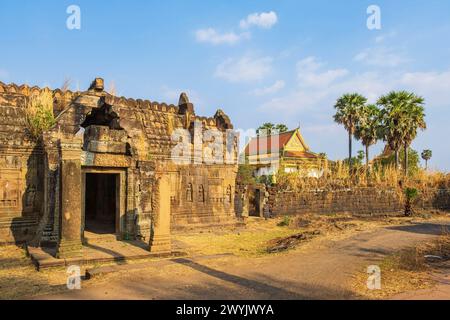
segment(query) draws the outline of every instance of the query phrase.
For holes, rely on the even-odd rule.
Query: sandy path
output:
[[[72,291],[65,293],[40,297],[42,299],[345,299],[358,298],[350,288],[352,274],[380,260],[386,255],[404,247],[433,238],[441,234],[443,222],[428,222],[409,225],[388,227],[361,233],[349,239],[333,242],[307,252],[293,251],[287,254],[254,259],[246,259],[238,257],[232,257],[216,260],[193,262],[186,259],[179,263],[161,268],[148,268],[144,270],[129,272],[121,272],[83,285],[82,290]],[[444,283],[440,289],[444,297],[450,298],[449,284]]]

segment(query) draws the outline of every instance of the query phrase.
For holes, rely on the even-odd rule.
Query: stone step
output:
[[[114,234],[94,234],[85,232],[84,236],[84,240],[83,243],[86,244],[90,245],[108,242],[113,242],[117,241],[117,236]]]

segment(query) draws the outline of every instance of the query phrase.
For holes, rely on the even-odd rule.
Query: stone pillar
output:
[[[170,180],[168,175],[162,175],[161,177],[157,178],[155,194],[156,199],[154,209],[154,219],[152,223],[152,230],[150,240],[150,251],[153,253],[169,253],[172,251],[171,244],[171,233],[170,229],[171,215],[170,188]]]
[[[81,255],[82,243],[81,237],[82,213],[81,207],[82,203],[81,191],[81,157],[82,143],[78,140],[64,140],[60,142],[61,154],[61,183],[60,188],[61,202],[60,233],[57,250],[57,258],[62,259],[67,258],[76,257]]]

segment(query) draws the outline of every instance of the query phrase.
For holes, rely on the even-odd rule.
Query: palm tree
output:
[[[262,134],[261,133],[266,135],[270,135],[275,128],[275,125],[272,123],[264,123],[263,125],[259,127],[257,131],[258,135]]]
[[[432,150],[426,149],[428,150],[424,150],[421,155],[423,160],[425,161],[426,165],[426,170],[428,170],[428,162],[432,157],[433,153],[432,155]]]
[[[395,153],[395,165],[398,170],[399,164],[399,148],[403,145],[405,149],[404,169],[406,175],[408,171],[408,149],[414,139],[416,138],[418,129],[426,129],[424,109],[424,98],[408,92],[402,91],[397,92],[393,91],[388,94],[379,98],[377,104],[382,107],[381,116],[384,140],[388,142],[389,146]]]
[[[402,119],[403,114],[402,111],[402,102],[399,98],[399,93],[393,91],[379,98],[376,104],[381,107],[381,113],[382,135],[383,139],[387,142],[390,148],[395,154],[395,168],[398,169],[399,165],[399,150],[402,144],[403,138],[404,132],[403,134]]]
[[[376,105],[370,104],[368,105],[364,105],[361,109],[361,113],[359,122],[356,126],[355,133],[355,137],[360,140],[365,148],[366,168],[369,169],[369,147],[376,143],[380,135],[380,109]]]
[[[424,108],[425,101],[423,98],[412,93],[408,93],[403,93],[405,94],[404,115],[403,121],[404,125],[404,138],[403,140],[405,153],[404,162],[404,167],[405,175],[408,176],[408,151],[412,142],[417,136],[418,130],[425,130],[426,126]]]
[[[275,131],[276,129],[279,133],[283,133],[288,131],[289,130],[287,126],[283,124],[279,124],[275,126]]]
[[[334,119],[338,124],[342,124],[348,132],[349,140],[349,168],[351,173],[352,167],[352,138],[355,131],[356,125],[358,124],[360,117],[361,108],[366,104],[367,100],[365,97],[357,93],[352,93],[350,94],[345,94],[338,99],[334,107],[337,110],[335,116],[334,114]]]

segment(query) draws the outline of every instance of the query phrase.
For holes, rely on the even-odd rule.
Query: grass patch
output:
[[[290,236],[300,232],[300,229],[293,229],[277,225],[280,221],[279,219],[267,220],[268,221],[250,218],[246,229],[242,230],[236,230],[224,234],[212,233],[200,233],[185,235],[177,235],[173,238],[187,244],[189,253],[207,255],[227,253],[231,253],[238,256],[249,257],[255,257],[267,254],[267,243],[271,240]]]
[[[30,297],[39,294],[54,293],[60,290],[67,290],[65,283],[67,276],[64,269],[37,272],[34,266],[31,262],[23,248],[16,246],[5,246],[0,248],[0,299],[5,300],[20,299],[26,297]]]
[[[314,237],[310,237],[297,243],[303,245],[310,242],[313,238],[332,241],[342,239],[355,233],[355,231],[361,231],[380,226],[380,221],[375,221],[356,219],[348,215],[338,215],[320,216],[312,215],[288,216],[266,220],[250,217],[245,228],[239,230],[225,231],[221,233],[217,232],[173,235],[174,239],[181,242],[187,247],[187,251],[191,254],[203,254],[207,255],[216,254],[231,253],[237,256],[248,257],[256,257],[271,254],[269,248],[276,241],[298,236],[300,234],[314,234]]]

